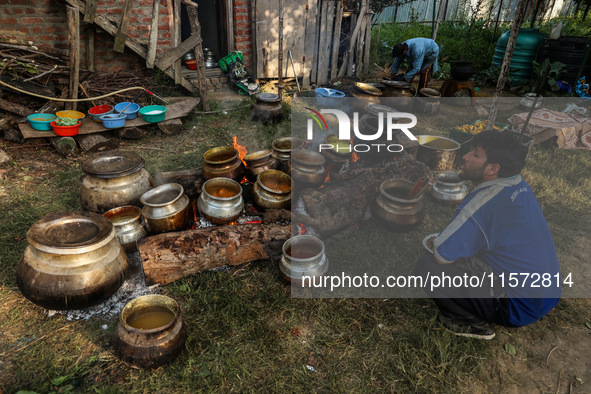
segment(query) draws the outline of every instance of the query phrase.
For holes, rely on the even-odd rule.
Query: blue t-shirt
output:
[[[533,323],[549,312],[557,303],[561,293],[559,276],[560,268],[552,236],[537,200],[530,186],[519,175],[511,178],[500,178],[482,183],[462,201],[449,224],[434,241],[435,255],[441,262],[450,263],[461,258],[477,255],[488,264],[503,281],[506,294],[509,299],[509,311],[508,322],[516,326],[521,326]]]

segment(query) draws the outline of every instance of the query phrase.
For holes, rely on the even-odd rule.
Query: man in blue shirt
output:
[[[460,175],[463,179],[471,180],[475,188],[459,205],[450,223],[433,241],[433,254],[419,258],[415,271],[429,281],[427,291],[440,310],[440,320],[444,327],[458,335],[492,340],[495,334],[492,323],[508,327],[518,327],[536,322],[548,313],[558,302],[561,294],[559,263],[551,233],[532,189],[519,174],[525,163],[527,148],[518,142],[509,132],[485,131],[473,137],[473,150],[464,155]],[[447,276],[454,279],[439,281]],[[437,286],[430,287],[434,282]]]
[[[434,40],[425,38],[413,38],[394,46],[392,53],[394,60],[391,70],[393,79],[403,79],[411,84],[417,73],[420,73],[419,89],[427,87],[428,82],[432,73],[438,70],[437,58],[439,53],[439,47]],[[405,59],[408,60],[409,68],[402,78],[396,76],[400,66]]]

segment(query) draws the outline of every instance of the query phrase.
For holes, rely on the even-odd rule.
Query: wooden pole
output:
[[[496,88],[490,113],[489,115],[487,129],[492,129],[498,112],[499,100],[506,82],[513,53],[520,28],[524,20],[527,6],[528,0],[519,0],[516,10],[504,58],[501,66],[500,73]]]
[[[158,38],[159,7],[159,0],[153,0],[152,20],[151,25],[149,39],[148,48],[146,56],[146,68],[153,68],[155,60]]]
[[[86,31],[87,31],[87,68],[89,72],[95,72],[95,33],[94,26],[89,26]]]
[[[494,42],[498,25],[499,23],[500,16],[502,9],[503,4],[503,0],[500,0],[499,7],[496,18],[495,25],[491,39],[491,44]]]
[[[283,82],[283,4],[284,6],[283,0],[279,0],[279,11],[278,42],[278,82],[277,86],[279,99],[282,100],[282,95],[284,87]]]
[[[201,99],[203,111],[208,111],[210,110],[207,93],[205,77],[205,66],[202,46],[201,42],[194,47],[194,51],[197,69],[197,86]],[[192,34],[196,34],[201,38],[201,29],[198,17],[198,11],[196,6],[187,5],[187,10],[191,27]]]
[[[432,38],[434,40],[436,40],[437,33],[441,18],[443,10],[443,7],[445,3],[445,0],[440,0],[439,7],[435,23],[433,31]]]
[[[70,80],[69,89],[71,93],[70,96],[71,99],[78,99],[79,70],[80,63],[79,65],[80,38],[79,29],[80,19],[78,10],[72,7],[67,7],[68,34],[69,52]],[[65,104],[67,109],[76,110],[78,104],[75,102]]]
[[[181,40],[181,0],[173,0],[173,11],[174,19],[171,18],[173,26],[171,30],[174,34],[172,38],[173,47],[177,47]],[[181,60],[176,60],[173,65],[174,71],[174,76],[175,84],[179,84],[182,78],[181,67]],[[172,0],[168,0],[169,2]],[[170,11],[169,16],[170,18]]]

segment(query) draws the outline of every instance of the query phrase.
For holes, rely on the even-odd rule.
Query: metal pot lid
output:
[[[67,254],[78,254],[88,252],[99,248],[111,241],[115,235],[114,227],[109,219],[99,214],[85,211],[58,213],[47,215],[34,224],[27,233],[27,239],[30,245],[37,249],[48,253]]]
[[[376,96],[381,96],[382,92],[376,87],[370,84],[366,83],[356,82],[355,87],[361,91],[361,92]]]
[[[87,174],[99,178],[115,178],[125,176],[136,172],[143,168],[145,163],[144,159],[135,153],[126,151],[107,151],[96,154],[82,163],[82,170]]]
[[[393,87],[404,88],[410,88],[411,86],[408,82],[404,81],[403,81],[383,80],[381,83],[387,86]]]
[[[259,93],[255,95],[255,98],[260,101],[267,102],[278,102],[280,101],[280,97],[276,94],[272,93]]]

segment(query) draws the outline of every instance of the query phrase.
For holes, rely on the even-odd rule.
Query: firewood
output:
[[[87,152],[97,152],[111,150],[115,150],[118,146],[118,141],[114,139],[109,139],[100,134],[86,134],[84,135],[78,135],[74,137],[82,149]]]
[[[166,284],[193,274],[226,265],[237,265],[258,260],[269,259],[267,248],[271,245],[280,245],[290,237],[290,225],[271,224],[267,225],[255,224],[221,226],[161,234],[144,238],[140,243],[138,248],[147,284]]]
[[[25,139],[24,138],[22,134],[18,128],[6,128],[8,129],[4,129],[4,139],[8,141],[14,142],[23,143]]]
[[[164,134],[169,135],[177,135],[181,133],[182,131],[182,121],[179,119],[173,119],[157,123],[159,128]]]
[[[18,104],[14,103],[1,99],[0,100],[0,109],[13,113],[17,115],[25,117],[33,113],[33,111],[25,107]]]
[[[191,198],[195,197],[199,194],[196,189],[195,181],[201,178],[202,170],[201,168],[190,169],[177,171],[163,172],[156,173],[154,177],[156,185],[160,185],[168,183],[177,183],[182,185],[184,189],[186,194]]]
[[[119,129],[118,135],[120,138],[127,139],[140,139],[146,136],[148,132],[144,129],[139,127],[126,127],[122,129]]]

